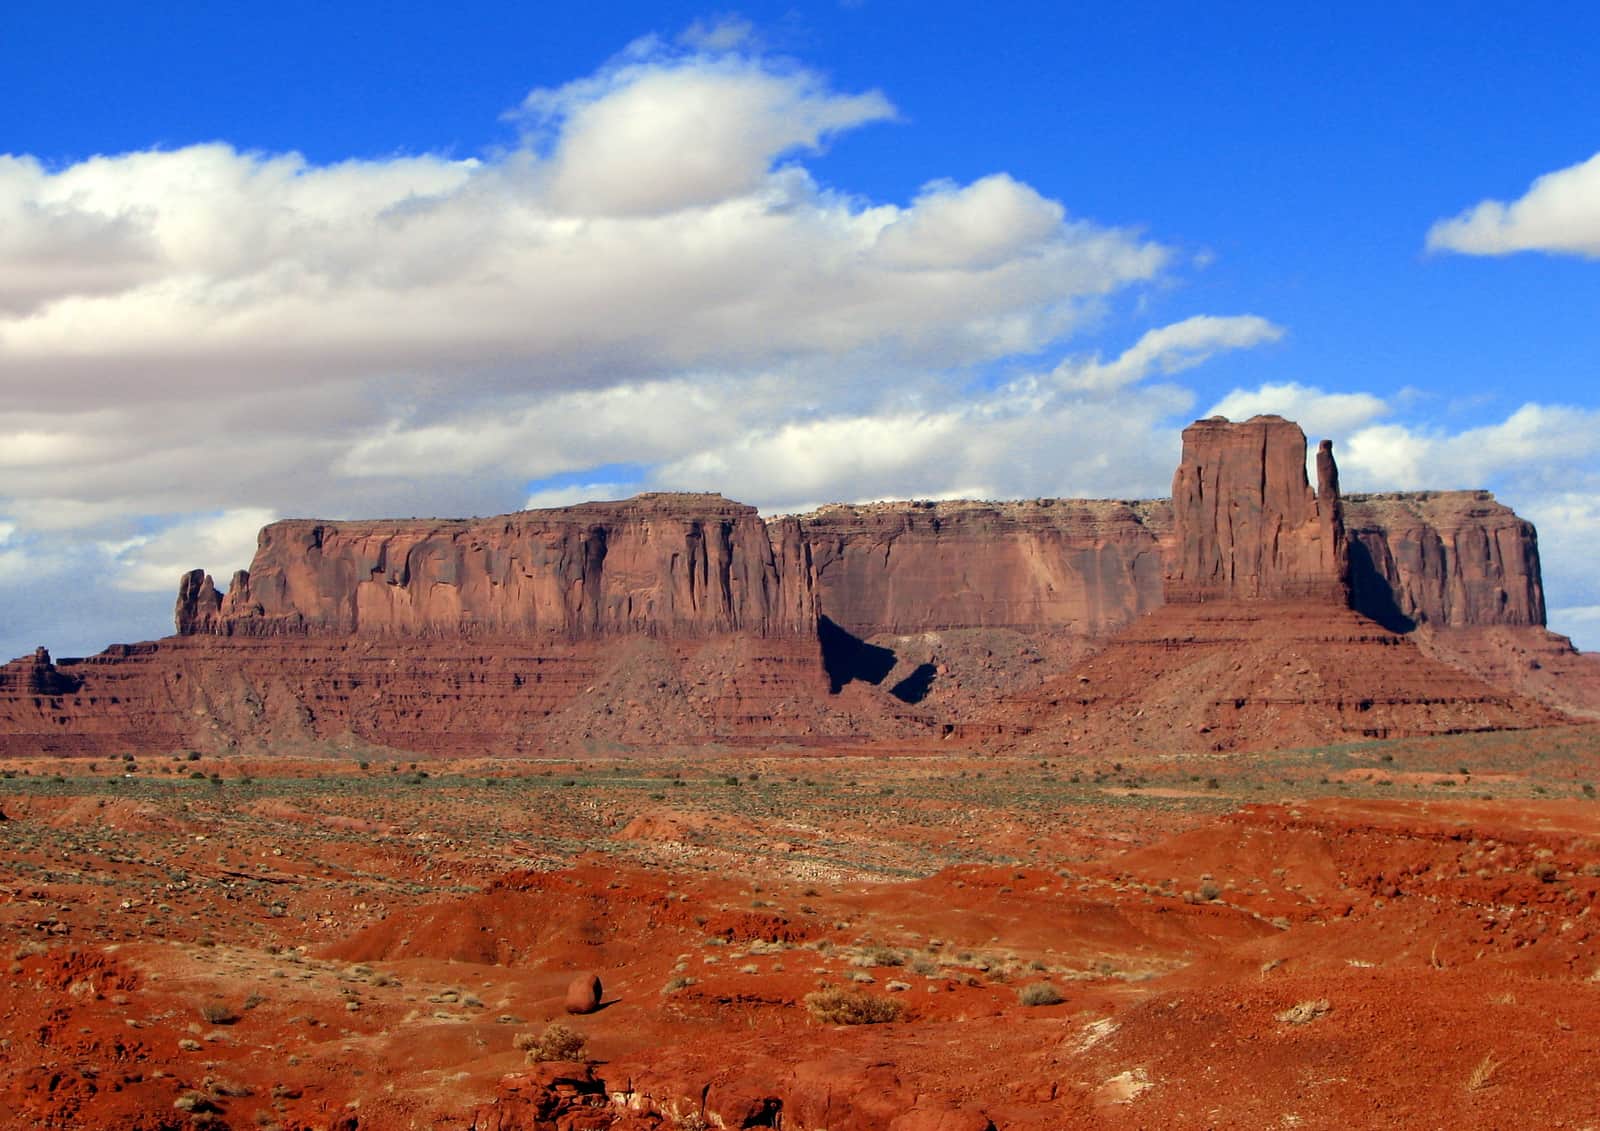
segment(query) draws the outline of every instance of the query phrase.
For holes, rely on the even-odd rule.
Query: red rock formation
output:
[[[1350,535],[1357,606],[1382,620],[1398,616],[1401,626],[1480,627],[1495,625],[1544,625],[1545,609],[1535,528],[1485,491],[1449,491],[1347,496],[1345,508]]]
[[[263,528],[250,570],[237,576],[225,600],[213,614],[207,578],[187,575],[179,601],[179,632],[258,636],[313,634],[447,638],[502,636],[585,638],[635,633],[696,637],[730,632],[772,636],[812,633],[815,615],[804,570],[781,572],[767,528],[753,508],[713,495],[650,495],[615,503],[594,503],[473,520],[344,522],[282,521]]]
[[[1513,690],[1490,685],[1466,671],[1425,653],[1415,641],[1335,603],[1218,600],[1162,607],[1115,635],[1100,653],[999,713],[1026,749],[1093,752],[1140,749],[1193,753],[1309,746],[1314,744],[1554,725],[1567,720],[1560,712]]]
[[[1062,702],[1050,680],[1111,642],[1153,679],[1164,669],[1120,648],[1134,640],[1226,665],[1230,647],[1266,648],[1272,619],[1235,605],[1265,603],[1282,611],[1280,645],[1371,663],[1367,681],[1320,676],[1329,693],[1272,677],[1271,690],[1223,679],[1190,681],[1205,701],[1286,704],[1298,693],[1312,711],[1345,719],[1326,734],[1512,725],[1524,705],[1481,687],[1451,683],[1462,668],[1566,709],[1600,709],[1600,672],[1545,632],[1533,529],[1483,493],[1356,497],[1348,534],[1331,448],[1317,452],[1318,490],[1306,479],[1304,434],[1284,419],[1262,416],[1239,425],[1213,418],[1187,428],[1171,504],[1045,500],[1017,503],[905,503],[833,508],[772,522],[718,495],[659,496],[470,520],[274,523],[263,530],[251,569],[236,574],[225,597],[201,570],[183,576],[175,612],[179,636],[54,665],[42,652],[0,668],[0,752],[72,752],[366,742],[439,753],[512,752],[729,740],[801,741],[953,734],[986,740],[1056,723],[1036,709],[994,715],[996,701]],[[1347,612],[1355,609],[1411,636],[1404,642]],[[1416,671],[1393,671],[1385,658],[1404,651]],[[1429,699],[1498,706],[1434,710]],[[1360,717],[1385,702],[1393,722]],[[1178,609],[1218,606],[1199,621]],[[1263,724],[1260,735],[1302,732]]]
[[[598,1010],[602,1004],[603,990],[601,979],[593,972],[577,976],[570,982],[567,988],[564,1001],[564,1009],[568,1014],[581,1015],[591,1014]]]
[[[1164,507],[1149,503],[1039,499],[1012,503],[926,502],[827,507],[798,521],[810,553],[819,609],[842,627],[862,637],[963,628],[1059,629],[1076,635],[1100,636],[1161,603],[1161,536],[1166,529]]]
[[[22,657],[0,666],[0,696],[9,695],[19,697],[46,697],[72,694],[81,682],[60,672],[54,664],[47,649],[40,647],[30,656]]]
[[[174,614],[175,625],[179,636],[217,631],[222,609],[223,600],[210,575],[199,569],[188,571],[181,579]],[[234,577],[237,585],[239,574]]]
[[[1349,564],[1336,470],[1329,442],[1323,441],[1317,455],[1319,486],[1314,493],[1307,479],[1305,437],[1297,425],[1275,416],[1258,416],[1238,425],[1218,416],[1191,424],[1183,433],[1183,458],[1173,480],[1173,551],[1166,587],[1167,601],[1187,603],[1224,599],[1275,600],[1318,599],[1343,604],[1348,600]]]

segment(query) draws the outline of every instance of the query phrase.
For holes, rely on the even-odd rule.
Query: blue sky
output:
[[[1279,411],[1336,440],[1348,489],[1488,487],[1540,526],[1553,628],[1600,647],[1600,173],[1600,90],[1591,65],[1600,19],[1593,6],[1250,6],[859,3],[707,8],[689,4],[529,5],[11,5],[0,22],[0,472],[0,652],[74,654],[167,632],[178,572],[196,564],[222,575],[247,563],[256,527],[274,517],[487,513],[646,489],[716,489],[774,511],[880,496],[1164,495],[1184,422],[1202,414]]]

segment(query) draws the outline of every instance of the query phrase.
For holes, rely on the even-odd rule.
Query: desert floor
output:
[[[156,757],[0,764],[0,1126],[7,1128],[773,1128],[917,1131],[1098,1127],[1600,1127],[1600,727],[1579,727],[1231,755],[1016,759],[931,747],[700,751],[580,761],[425,761],[365,748],[266,758]],[[603,979],[603,1007],[580,1017],[563,1011],[569,983],[588,972]],[[554,1022],[582,1038],[583,1054],[568,1061],[541,1039]]]

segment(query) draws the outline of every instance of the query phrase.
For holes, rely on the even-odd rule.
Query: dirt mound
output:
[[[173,830],[178,827],[178,822],[153,804],[118,798],[81,798],[68,801],[58,807],[46,805],[43,812],[39,812],[40,802],[34,802],[35,814],[43,817],[50,826],[57,828],[69,828],[89,825],[132,832],[152,832]]]
[[[1163,607],[1123,631],[1095,656],[996,717],[1032,732],[1023,742],[1027,749],[1219,751],[1284,748],[1354,740],[1551,726],[1566,720],[1563,715],[1530,699],[1497,690],[1424,654],[1415,643],[1352,611],[1319,602],[1217,602]]]

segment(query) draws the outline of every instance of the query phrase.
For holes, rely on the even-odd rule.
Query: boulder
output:
[[[577,1015],[589,1014],[598,1010],[602,1002],[603,990],[602,982],[598,975],[591,972],[579,976],[570,983],[566,991],[564,1007],[567,1013]]]

